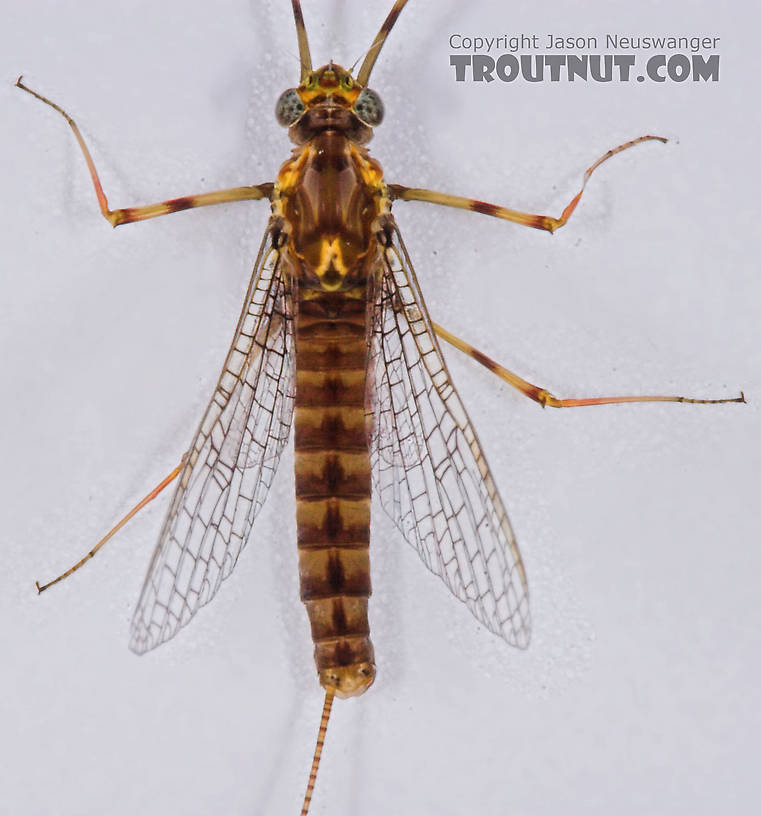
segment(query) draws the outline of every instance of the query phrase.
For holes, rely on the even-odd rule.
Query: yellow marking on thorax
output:
[[[358,167],[363,181],[369,188],[385,190],[385,185],[383,181],[383,171],[381,165],[373,159],[368,157],[367,153],[352,142],[349,147],[352,159]]]
[[[339,238],[325,239],[321,240],[320,259],[319,264],[314,271],[325,291],[335,291],[340,288],[349,271],[344,262],[342,253],[341,242]]]
[[[310,145],[305,145],[295,157],[282,166],[277,179],[277,187],[280,194],[288,191],[298,185],[303,174],[303,167],[314,154],[314,148]]]

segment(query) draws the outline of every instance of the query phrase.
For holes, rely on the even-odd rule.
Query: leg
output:
[[[80,568],[90,559],[135,515],[154,498],[179,475],[186,462],[186,455],[183,455],[182,459],[178,466],[116,524],[83,558],[72,567],[56,578],[41,586],[39,582],[35,582],[36,587],[39,594],[51,586],[63,580]]]
[[[594,171],[605,161],[620,152],[645,141],[654,140],[666,143],[666,138],[649,135],[645,135],[629,141],[610,150],[591,165],[585,172],[581,189],[565,208],[559,218],[543,215],[536,215],[514,210],[477,200],[458,196],[454,196],[425,189],[413,188],[394,184],[388,185],[391,200],[416,200],[464,209],[501,218],[519,224],[552,232],[565,225],[575,209],[584,191],[587,182]]]
[[[548,406],[557,408],[576,407],[608,404],[654,402],[675,402],[699,404],[717,404],[734,402],[745,403],[745,398],[742,392],[739,397],[719,399],[695,399],[678,396],[626,396],[573,399],[558,399],[545,389],[532,384],[505,368],[462,340],[453,335],[437,324],[432,323],[437,335],[481,364],[524,394],[544,407]]]
[[[81,149],[87,164],[102,214],[114,227],[123,224],[152,218],[186,209],[234,201],[255,200],[270,197],[274,186],[272,183],[234,188],[191,196],[186,196],[147,206],[110,210],[90,152],[74,120],[61,108],[53,102],[24,85],[20,76],[15,85],[53,108],[64,117],[72,129]]]

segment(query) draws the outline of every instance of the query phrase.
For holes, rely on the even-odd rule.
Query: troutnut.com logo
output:
[[[518,80],[532,82],[587,81],[600,82],[700,82],[718,82],[720,55],[716,53],[720,38],[712,36],[633,36],[609,33],[602,36],[570,36],[523,34],[495,36],[470,36],[457,33],[450,36],[449,45],[454,52],[449,57],[456,81],[492,82],[496,79],[506,83]]]

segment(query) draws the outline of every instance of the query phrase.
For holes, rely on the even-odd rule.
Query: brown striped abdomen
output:
[[[365,414],[367,350],[366,299],[346,297],[345,293],[323,294],[299,299],[296,324],[295,474],[301,599],[307,607],[315,648],[315,659],[322,685],[334,687],[340,697],[361,693],[370,685],[374,676],[374,655],[369,637],[368,600],[371,590],[369,560],[371,477]]]

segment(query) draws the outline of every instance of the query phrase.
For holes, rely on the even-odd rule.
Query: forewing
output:
[[[525,648],[531,639],[527,580],[515,538],[476,435],[446,368],[404,244],[394,225],[392,243],[384,252],[384,273],[375,306],[373,344],[371,353],[368,403],[374,415],[374,429],[371,447],[375,485],[381,504],[425,563],[487,628],[517,647]]]
[[[269,488],[289,433],[293,408],[292,346],[293,342],[291,297],[282,271],[285,262],[280,251],[269,245],[269,231],[262,244],[244,306],[222,373],[188,453],[133,617],[130,647],[140,654],[171,638],[216,593],[223,579],[231,573]]]

